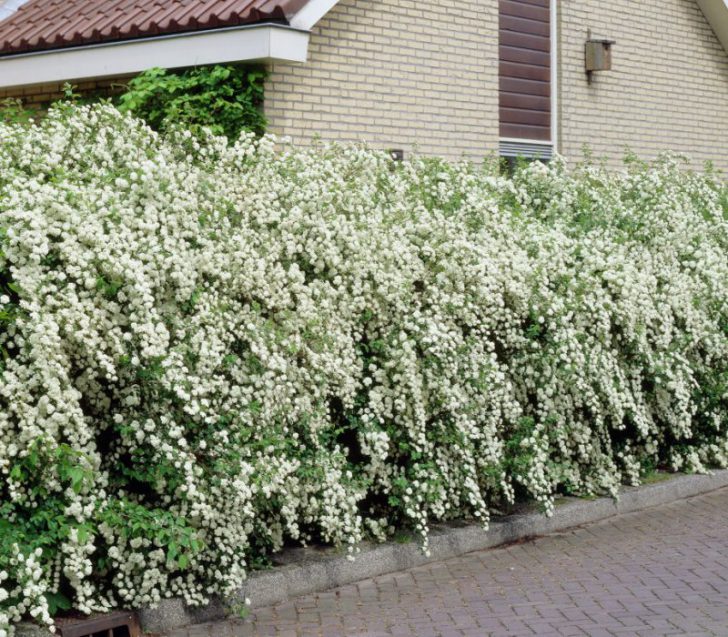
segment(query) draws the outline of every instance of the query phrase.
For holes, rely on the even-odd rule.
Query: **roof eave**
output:
[[[287,62],[305,62],[307,58],[309,31],[278,24],[257,24],[252,25],[176,34],[44,51],[17,54],[0,57],[0,89],[47,83],[86,80],[135,74],[153,67],[161,67],[170,69],[221,63],[282,61]]]
[[[724,48],[728,53],[728,0],[697,0],[697,2]]]
[[[290,19],[291,26],[309,31],[341,0],[308,0],[300,10],[295,13]]]

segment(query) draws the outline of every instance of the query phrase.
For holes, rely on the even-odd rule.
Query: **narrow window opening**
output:
[[[551,0],[499,0],[499,114],[501,156],[512,158],[520,157],[547,160],[551,158],[553,137],[552,124],[552,18]]]

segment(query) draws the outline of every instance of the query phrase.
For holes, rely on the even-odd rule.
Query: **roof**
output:
[[[14,12],[0,21],[0,55],[55,49],[99,43],[127,40],[194,31],[199,31],[264,22],[278,22],[287,24],[289,19],[306,4],[307,0],[28,0],[24,3],[11,0],[4,4],[21,5]]]

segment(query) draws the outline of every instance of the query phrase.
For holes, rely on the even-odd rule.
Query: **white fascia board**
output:
[[[302,9],[297,12],[290,20],[291,26],[303,30],[310,31],[340,0],[309,0]]]
[[[153,67],[178,68],[209,64],[254,61],[306,62],[309,33],[286,26],[266,24],[244,27],[236,27],[85,46],[0,57],[0,88],[17,87],[36,84],[119,76],[137,73]]]
[[[716,35],[728,53],[728,0],[697,0],[698,4],[712,27]]]

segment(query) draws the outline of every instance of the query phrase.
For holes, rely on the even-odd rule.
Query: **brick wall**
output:
[[[728,57],[694,0],[664,0],[660,2],[645,2],[634,0],[561,0],[560,5],[560,132],[560,152],[571,159],[582,157],[582,146],[588,143],[596,157],[606,157],[611,165],[616,165],[628,146],[641,156],[648,158],[667,148],[689,153],[698,165],[709,159],[728,171]],[[594,36],[617,40],[613,50],[613,71],[595,73],[592,86],[587,84],[584,72],[584,45],[590,27]]]
[[[45,110],[52,102],[63,98],[63,82],[47,84],[35,85],[12,89],[0,89],[0,100],[7,98],[19,98],[27,108]],[[70,82],[74,87],[74,91],[84,97],[106,97],[121,92],[123,84],[128,81],[129,76],[118,78],[112,78],[89,81],[82,81]]]
[[[318,135],[324,140],[369,141],[374,147],[411,149],[416,145],[421,152],[456,158],[463,156],[481,158],[498,148],[498,8],[496,0],[342,0],[315,28],[310,41],[309,61],[304,65],[274,64],[266,89],[266,111],[272,132],[291,136],[297,143],[309,143]]]

